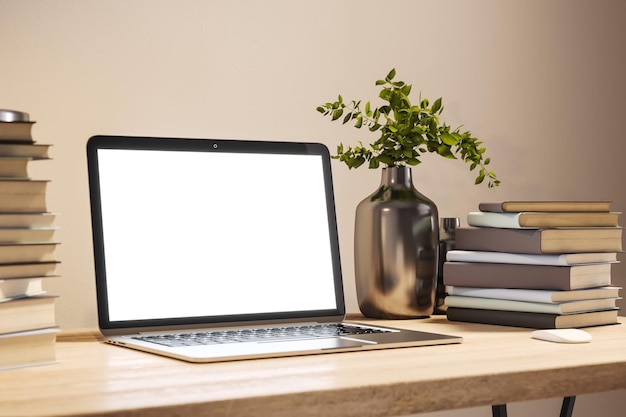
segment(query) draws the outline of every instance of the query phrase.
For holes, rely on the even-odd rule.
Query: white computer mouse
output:
[[[574,328],[567,328],[563,329],[546,329],[536,330],[531,333],[531,337],[537,339],[553,342],[562,343],[586,343],[591,341],[592,337],[589,333],[583,330]]]

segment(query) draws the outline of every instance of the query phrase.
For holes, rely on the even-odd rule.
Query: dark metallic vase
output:
[[[357,206],[355,225],[355,270],[357,295],[360,311],[367,317],[374,318],[401,319],[429,317],[434,310],[438,254],[438,212],[435,204],[416,190],[412,183],[411,168],[405,167],[383,168],[380,187]]]

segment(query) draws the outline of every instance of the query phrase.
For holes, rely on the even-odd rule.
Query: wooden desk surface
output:
[[[0,372],[0,416],[168,416],[340,416],[345,417],[390,416],[599,392],[626,388],[626,325],[589,328],[594,340],[590,343],[573,345],[559,344],[531,339],[529,329],[449,322],[440,316],[424,320],[382,321],[377,323],[464,336],[463,344],[320,355],[209,364],[192,364],[101,343],[89,332],[62,335],[57,346],[59,364]]]

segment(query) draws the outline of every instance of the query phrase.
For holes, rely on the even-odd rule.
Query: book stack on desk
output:
[[[612,212],[608,201],[517,201],[500,203],[481,203],[478,211],[469,213],[467,219],[468,227],[456,228],[455,250],[448,252],[443,271],[443,279],[448,291],[446,300],[448,320],[534,328],[562,328],[596,326],[617,323],[617,301],[620,288],[612,286],[611,267],[617,260],[617,254],[622,251],[622,230],[619,224],[620,213]]]
[[[38,364],[55,362],[55,342],[57,330],[55,319],[55,297],[45,294],[44,281],[54,276],[57,264],[55,234],[57,229],[54,225],[55,215],[47,211],[46,192],[48,181],[31,179],[28,172],[29,165],[35,161],[50,159],[48,153],[49,145],[36,144],[31,135],[32,123],[26,113],[0,110],[0,370]]]

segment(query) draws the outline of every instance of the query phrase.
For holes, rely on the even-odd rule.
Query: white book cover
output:
[[[597,263],[617,263],[617,253],[582,253],[560,254],[529,254],[498,252],[455,250],[447,251],[446,260],[450,262],[468,262],[491,263],[525,264],[534,265],[549,265],[562,266]]]
[[[512,228],[516,229],[521,228],[519,220],[520,213],[490,212],[470,212],[467,216],[467,223],[469,226],[480,227]]]
[[[559,303],[546,303],[484,298],[457,296],[452,295],[445,298],[445,304],[449,307],[492,310],[513,311],[550,314],[569,314],[592,311],[607,310],[616,308],[616,298],[598,299],[572,301]]]
[[[489,288],[471,287],[449,286],[445,288],[449,295],[468,297],[501,299],[541,303],[556,303],[567,300],[580,300],[584,299],[613,297],[617,295],[621,287],[613,287],[613,286],[579,290],[566,291],[550,290],[527,289]]]

